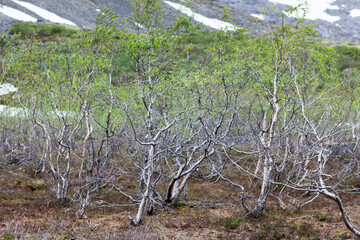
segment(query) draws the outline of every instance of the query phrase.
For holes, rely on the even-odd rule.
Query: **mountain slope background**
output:
[[[68,0],[57,1],[53,0],[29,0],[25,1],[13,0],[0,0],[0,32],[6,32],[12,24],[18,21],[21,14],[25,14],[37,21],[50,20],[49,13],[39,14],[38,9],[32,9],[36,7],[46,10],[81,27],[92,28],[95,24],[97,15],[101,8],[110,8],[122,19],[126,18],[132,11],[130,0],[78,0],[74,1]],[[274,13],[266,10],[271,8],[281,12],[290,7],[295,6],[302,1],[292,0],[195,0],[191,2],[190,8],[193,12],[204,16],[208,18],[220,19],[226,9],[229,13],[230,19],[236,18],[234,25],[243,26],[251,30],[260,31],[266,31],[269,24],[281,24],[281,19]],[[309,24],[316,24],[321,38],[343,41],[360,42],[360,2],[355,0],[313,0],[309,1],[309,7],[306,19]],[[185,2],[174,0],[172,1],[161,1],[164,8],[164,20],[171,21],[174,15],[179,14],[175,8],[168,4],[169,2],[180,4]],[[213,26],[207,26],[211,29]]]

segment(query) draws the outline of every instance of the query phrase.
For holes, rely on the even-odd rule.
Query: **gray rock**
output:
[[[191,4],[192,10],[207,17],[220,19],[226,10],[223,9],[228,9],[230,18],[236,18],[236,24],[245,27],[258,34],[268,30],[269,24],[281,24],[282,20],[277,14],[265,10],[271,7],[280,12],[289,7],[288,5],[280,4],[273,4],[266,0],[193,0]],[[52,12],[81,26],[88,27],[93,27],[96,22],[97,10],[101,8],[111,8],[121,19],[125,19],[132,11],[132,7],[129,0],[33,0],[25,0]],[[340,20],[333,23],[328,22],[320,19],[307,21],[308,24],[316,24],[321,37],[335,40],[360,42],[360,17],[350,17],[350,11],[354,9],[360,9],[360,1],[356,0],[337,0],[334,4],[340,8],[338,9],[325,10],[328,14],[340,17]],[[0,5],[5,5],[20,10],[27,14],[40,20],[44,20],[43,19],[27,9],[18,5],[11,0],[0,0]],[[163,21],[170,22],[179,14],[176,10],[163,3],[164,9]],[[15,20],[0,13],[0,32],[4,32],[17,20]],[[264,9],[266,13],[264,20],[260,20],[250,15],[253,14],[260,14]],[[177,3],[181,3],[183,1],[177,0],[172,0]],[[289,21],[289,17],[284,17],[284,21]]]

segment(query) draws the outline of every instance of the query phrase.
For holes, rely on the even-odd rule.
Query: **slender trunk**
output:
[[[185,187],[186,187],[188,181],[192,174],[196,169],[205,159],[214,154],[216,148],[212,148],[211,146],[211,142],[210,142],[205,150],[203,155],[197,159],[196,158],[196,162],[191,165],[191,167],[185,171],[183,170],[185,169],[187,165],[186,164],[181,167],[178,171],[177,175],[174,177],[169,185],[165,202],[167,205],[173,204],[177,201]],[[192,155],[196,152],[195,149],[194,149],[191,155],[188,159],[187,162],[192,162],[193,156],[195,155]],[[182,179],[181,184],[180,183],[180,179]],[[211,147],[210,151],[207,150]]]
[[[57,185],[57,200],[62,201],[66,199],[67,197],[69,186],[69,181],[65,178],[61,177],[61,181],[59,178]]]
[[[181,194],[184,190],[190,177],[192,173],[191,171],[190,173],[186,174],[180,184],[180,179],[175,180],[173,179],[168,188],[167,197],[165,201],[165,202],[167,205],[171,205],[175,203],[179,198]]]
[[[272,160],[270,157],[266,156],[264,162],[263,175],[261,191],[259,197],[257,201],[257,206],[256,204],[255,210],[256,214],[258,214],[264,209],[267,199],[269,192],[269,191],[271,184],[271,176],[273,168],[272,167]]]
[[[182,174],[187,164],[187,162],[179,168],[177,173],[175,177],[174,176],[170,183],[167,189],[167,191],[166,198],[164,202],[169,205],[172,204],[173,204],[172,197],[174,192],[179,190],[177,190],[179,187],[179,183],[181,178],[181,174]]]
[[[264,209],[271,185],[271,176],[272,174],[274,161],[271,155],[271,148],[273,144],[273,140],[275,133],[275,128],[278,121],[279,116],[281,108],[279,103],[279,99],[277,97],[277,89],[278,75],[276,75],[273,82],[273,95],[271,103],[274,108],[273,113],[270,124],[267,130],[262,132],[260,136],[260,139],[264,148],[264,160],[263,175],[261,191],[258,199],[257,204],[254,210],[256,216]],[[263,124],[265,125],[265,118],[264,116]]]
[[[256,164],[256,168],[254,172],[254,175],[257,175],[260,170],[261,166],[262,162],[263,164],[263,157],[264,159],[263,154],[261,151],[258,159],[258,160]]]
[[[173,193],[175,190],[173,189],[177,189],[179,184],[179,179],[177,178],[173,178],[168,187],[165,201],[163,201],[167,204],[172,204],[172,201],[171,201]]]
[[[154,170],[154,159],[155,147],[156,146],[152,145],[149,148],[147,166],[143,169],[146,173],[145,191],[143,194],[141,202],[139,206],[137,214],[135,219],[132,220],[133,225],[137,226],[143,223],[144,220],[147,213],[151,212],[152,205],[152,201],[153,201],[151,198],[153,194],[153,189],[152,182]]]
[[[141,202],[139,206],[137,214],[135,219],[132,220],[132,224],[136,226],[137,226],[143,223],[144,220],[150,204],[150,191],[151,191],[149,187],[148,186],[144,194],[143,195]]]

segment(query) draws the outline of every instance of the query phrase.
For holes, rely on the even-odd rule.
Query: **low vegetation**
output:
[[[18,34],[25,38],[26,37],[35,36],[40,39],[42,39],[48,37],[56,38],[57,37],[73,37],[74,35],[79,29],[65,25],[49,23],[44,22],[44,23],[19,22],[18,22],[14,24],[13,24],[8,31],[9,34],[14,35],[14,34]]]

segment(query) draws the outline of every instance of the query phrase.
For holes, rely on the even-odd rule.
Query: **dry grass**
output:
[[[238,196],[238,190],[221,181],[212,184],[193,180],[189,184],[188,201],[182,202],[170,209],[158,207],[152,216],[147,217],[145,224],[139,227],[130,226],[129,216],[133,216],[136,211],[136,207],[89,208],[85,214],[91,219],[91,229],[87,220],[76,218],[77,207],[70,204],[61,204],[47,197],[42,181],[36,178],[32,181],[3,175],[0,179],[1,184],[0,199],[0,238],[5,239],[339,239],[354,238],[342,222],[336,205],[329,200],[321,198],[300,210],[283,210],[279,208],[277,199],[269,198],[268,206],[273,206],[265,209],[264,215],[257,219],[244,217],[244,211],[239,204],[223,204],[235,202],[230,199]],[[354,195],[344,197],[344,202],[355,204],[347,207],[355,223],[360,225],[360,210],[359,197]],[[105,196],[108,201],[121,203],[126,200],[119,193],[111,192]]]

